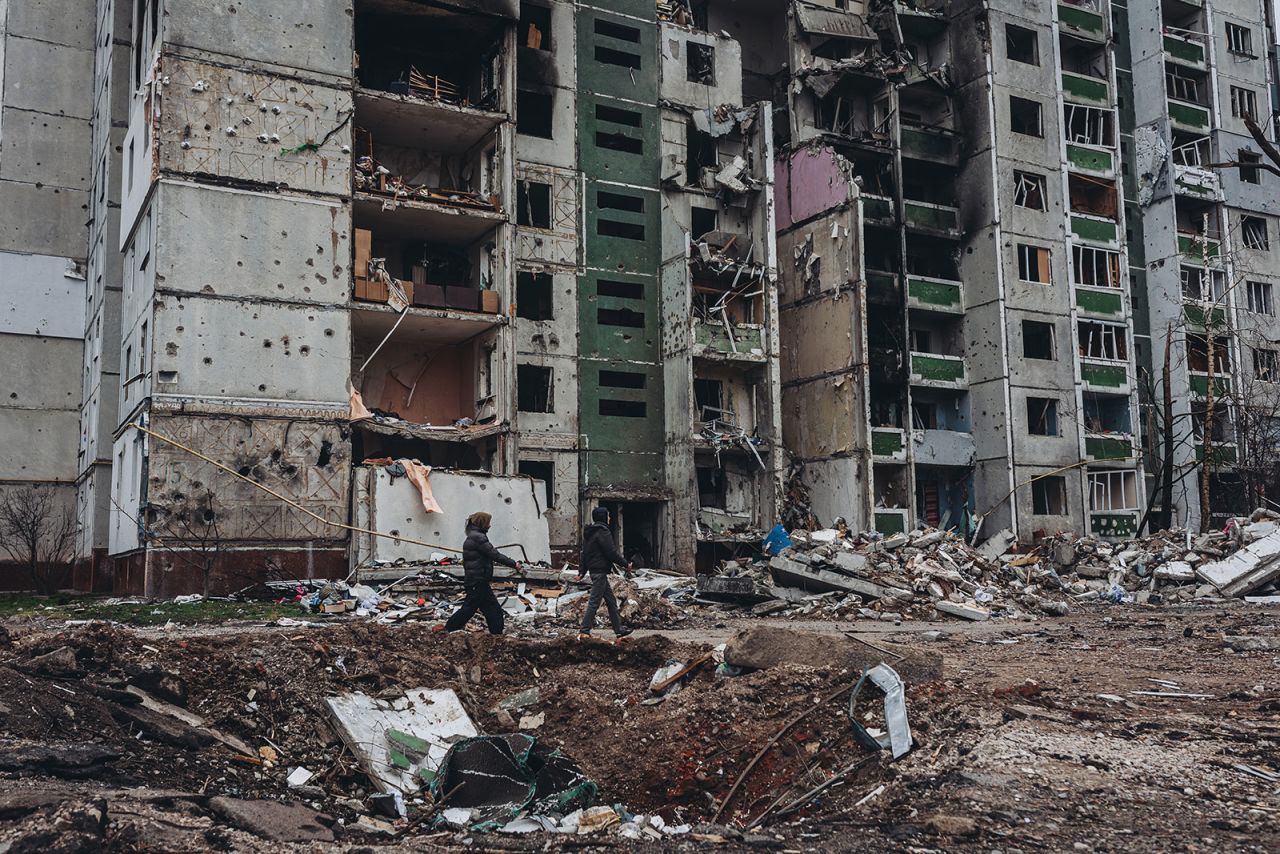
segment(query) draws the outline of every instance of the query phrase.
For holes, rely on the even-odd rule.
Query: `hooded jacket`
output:
[[[513,567],[517,565],[516,561],[500,553],[490,542],[485,530],[476,525],[467,525],[463,548],[464,585],[468,587],[490,582],[493,577],[493,566],[495,562],[502,565]]]
[[[616,549],[609,526],[600,522],[594,522],[584,527],[580,572],[595,575],[609,573],[614,565],[626,566],[627,562],[621,553]]]

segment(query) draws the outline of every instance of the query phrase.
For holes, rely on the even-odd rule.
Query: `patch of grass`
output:
[[[0,595],[0,620],[15,618],[39,618],[59,620],[108,620],[135,626],[150,626],[163,625],[170,621],[184,626],[246,620],[255,621],[268,621],[283,617],[305,618],[309,616],[293,604],[277,605],[272,603],[213,600],[188,603],[159,602],[155,603],[141,602],[109,603],[106,597],[64,595],[44,597],[27,594]]]

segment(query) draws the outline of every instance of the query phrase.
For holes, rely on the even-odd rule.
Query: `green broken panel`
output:
[[[1064,94],[1068,100],[1081,100],[1101,104],[1109,103],[1109,88],[1106,80],[1071,73],[1064,71],[1061,76]]]
[[[1111,437],[1093,436],[1087,436],[1085,440],[1087,456],[1094,460],[1123,460],[1131,458],[1134,452],[1131,440]]]
[[[584,470],[582,474],[584,487],[605,492],[631,491],[641,493],[658,494],[665,488],[664,457],[661,452],[643,453],[592,450],[583,453],[581,457]]]
[[[1195,259],[1220,257],[1220,244],[1218,240],[1204,239],[1190,235],[1178,234],[1178,247],[1181,254]]]
[[[1094,535],[1105,537],[1126,537],[1134,535],[1137,531],[1138,517],[1137,512],[1118,512],[1116,513],[1094,513],[1090,515],[1091,530]]]
[[[636,102],[656,105],[658,98],[658,82],[659,76],[655,8],[652,4],[646,9],[648,21],[612,14],[583,6],[577,11],[578,37],[578,87],[580,91],[610,95]],[[655,155],[652,159],[656,162],[660,159]]]
[[[1193,392],[1202,397],[1207,396],[1209,386],[1207,374],[1190,374],[1190,386]],[[1219,375],[1214,378],[1215,397],[1221,398],[1229,394],[1231,390],[1231,382],[1228,376]]]
[[[1058,7],[1059,21],[1061,25],[1085,34],[1100,38],[1106,33],[1102,16],[1096,13],[1071,4],[1059,3]]]
[[[400,748],[407,755],[416,758],[426,757],[432,744],[422,738],[394,729],[389,729],[385,731],[388,741]]]
[[[875,529],[882,534],[889,535],[905,532],[906,522],[905,512],[875,512]]]
[[[1112,243],[1116,241],[1118,225],[1113,221],[1072,214],[1071,219],[1072,232],[1081,239]]]
[[[872,452],[874,456],[889,457],[898,455],[903,449],[903,433],[898,430],[879,430],[872,428]]]
[[[411,770],[412,764],[406,755],[402,752],[395,750],[389,750],[389,757],[392,765],[396,768],[405,771]]]
[[[734,334],[732,343],[723,324],[700,320],[695,323],[695,342],[711,350],[730,355],[737,354],[749,354],[754,350],[763,352],[762,337],[762,329],[758,326],[739,325],[733,328]]]
[[[1114,169],[1112,155],[1107,151],[1071,144],[1067,144],[1067,156],[1070,163],[1080,169],[1097,172],[1110,172]]]
[[[915,302],[923,306],[933,306],[960,310],[962,306],[961,283],[929,279],[908,277],[908,295]]]
[[[1125,367],[1117,365],[1108,365],[1084,362],[1081,365],[1081,373],[1083,381],[1088,385],[1099,388],[1120,389],[1127,385],[1127,372]]]
[[[1208,109],[1182,102],[1170,100],[1168,104],[1170,119],[1176,125],[1195,130],[1207,130],[1210,124],[1210,117]]]
[[[892,205],[890,199],[870,194],[862,194],[863,214],[865,218],[874,219],[890,220],[893,218]]]
[[[1205,62],[1205,54],[1204,47],[1197,42],[1166,34],[1163,38],[1164,51],[1172,58],[1199,66],[1203,66]]]
[[[1212,450],[1213,465],[1219,466],[1234,465],[1237,460],[1237,454],[1235,445],[1215,445]],[[1205,450],[1203,444],[1196,445],[1196,456],[1197,462],[1203,463],[1205,458]]]
[[[643,186],[655,187],[659,184],[662,158],[657,155],[660,149],[660,113],[656,106],[637,104],[601,96],[589,91],[579,93],[577,103],[579,169],[591,178]],[[681,161],[674,166],[683,176],[687,167]]]
[[[1205,307],[1194,303],[1184,304],[1184,316],[1189,323],[1202,329],[1205,327],[1206,313]],[[1225,310],[1221,307],[1216,307],[1208,312],[1208,316],[1211,320],[1214,327],[1222,327],[1225,323]]]
[[[1123,314],[1123,299],[1119,290],[1112,289],[1104,291],[1080,288],[1076,288],[1075,292],[1076,304],[1081,311],[1096,315],[1115,316]]]
[[[958,213],[955,207],[942,206],[910,201],[906,201],[904,207],[906,220],[909,225],[940,230],[952,231],[958,229]]]
[[[925,380],[948,382],[962,382],[965,377],[965,363],[962,359],[912,352],[911,357],[912,374]]]
[[[954,161],[956,155],[955,142],[954,137],[944,131],[904,126],[901,131],[901,143],[903,156],[920,159]]]

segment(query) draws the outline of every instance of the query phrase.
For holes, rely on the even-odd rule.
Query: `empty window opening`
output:
[[[595,60],[600,63],[637,70],[641,69],[641,58],[639,54],[617,50],[600,45],[596,45],[594,53]]]
[[[1233,117],[1242,118],[1247,117],[1256,120],[1258,115],[1256,92],[1241,87],[1231,86],[1229,91],[1231,107]]]
[[[1223,271],[1205,269],[1205,268],[1184,265],[1180,267],[1181,291],[1185,299],[1204,302],[1214,302],[1222,300],[1225,296],[1226,290],[1226,277]]]
[[[1073,212],[1102,217],[1113,220],[1118,219],[1118,195],[1115,183],[1103,181],[1082,175],[1070,174],[1068,183],[1070,207]]]
[[[614,297],[639,300],[644,298],[644,285],[640,282],[599,279],[596,283],[596,291],[598,296]]]
[[[1273,285],[1269,282],[1251,280],[1246,282],[1248,310],[1254,313],[1271,316],[1275,315],[1273,296]]]
[[[595,34],[636,44],[640,42],[641,33],[638,28],[624,25],[602,18],[597,18],[594,22],[594,30]]]
[[[1029,320],[1023,320],[1022,324],[1024,357],[1029,359],[1048,360],[1056,360],[1055,326],[1051,323]]]
[[[630,240],[641,241],[645,240],[645,228],[643,224],[629,223],[598,217],[596,227],[598,235],[608,237],[616,237]]]
[[[688,82],[706,85],[715,85],[715,49],[713,45],[700,44],[689,41],[686,45],[686,69]]]
[[[639,372],[600,369],[598,376],[599,385],[602,387],[636,389],[643,389],[647,387],[647,375]]]
[[[1066,491],[1065,478],[1061,476],[1045,476],[1033,480],[1031,484],[1032,494],[1032,514],[1042,516],[1059,516],[1066,515]]]
[[[710,422],[718,420],[725,414],[724,399],[724,390],[722,381],[714,379],[694,378],[695,409],[698,420],[702,422]]]
[[[1038,102],[1013,96],[1009,100],[1011,129],[1014,133],[1036,137],[1043,137],[1041,106]]]
[[[1280,351],[1270,349],[1254,348],[1253,355],[1254,376],[1260,381],[1272,383],[1280,382]]]
[[[1020,171],[1014,171],[1014,178],[1015,183],[1014,192],[1014,205],[1041,211],[1046,210],[1046,181],[1043,175]]]
[[[1006,45],[1007,55],[1010,60],[1037,66],[1040,64],[1038,50],[1038,36],[1036,31],[1006,23]]]
[[[1102,287],[1121,288],[1121,272],[1120,253],[1095,247],[1077,244],[1072,247],[1072,268],[1073,284],[1092,287]]]
[[[602,325],[635,328],[645,328],[645,313],[625,308],[602,308],[597,308],[597,322]]]
[[[1227,22],[1225,28],[1228,50],[1232,53],[1249,57],[1253,57],[1251,29],[1233,23]]]
[[[1216,444],[1235,443],[1234,420],[1230,405],[1223,403],[1215,403],[1212,409],[1212,441]],[[1196,443],[1204,442],[1206,417],[1210,411],[1206,401],[1194,401],[1191,407],[1192,432]]]
[[[1189,370],[1196,373],[1208,373],[1209,367],[1208,347],[1209,343],[1207,337],[1201,334],[1187,334],[1187,365]],[[1226,338],[1215,336],[1213,341],[1214,351],[1214,374],[1221,375],[1231,370],[1231,362],[1228,342]]]
[[[1088,473],[1090,511],[1099,513],[1137,510],[1138,506],[1136,473],[1131,471],[1116,471],[1110,472]]]
[[[598,409],[600,416],[639,418],[645,418],[647,414],[647,407],[646,402],[609,399],[603,398],[599,400]]]
[[[545,484],[544,502],[544,509],[553,507],[555,503],[554,476],[554,463],[550,461],[534,460],[519,460],[518,465],[518,474],[540,480]]]
[[[520,90],[517,94],[517,129],[519,133],[528,136],[550,139],[553,138],[553,95],[544,93]]]
[[[1131,433],[1131,417],[1128,398],[1104,396],[1086,393],[1083,398],[1084,408],[1084,422],[1087,432],[1098,434],[1107,433]]]
[[[547,229],[551,227],[551,185],[536,181],[520,180],[517,186],[517,225]]]
[[[533,365],[519,364],[517,368],[517,388],[518,410],[522,412],[543,413],[553,412],[553,381],[551,368]]]
[[[553,276],[548,273],[539,273],[520,271],[516,276],[517,301],[516,310],[518,318],[535,321],[543,321],[553,319]]]
[[[1018,244],[1017,251],[1019,278],[1024,281],[1045,284],[1051,283],[1050,262],[1050,253],[1048,248],[1024,244]]]
[[[715,169],[718,165],[718,152],[715,139],[709,134],[699,131],[691,119],[686,126],[686,183],[693,185],[700,185],[703,168]]]
[[[638,213],[643,213],[645,206],[643,197],[622,194],[604,191],[598,191],[596,196],[598,208],[609,209]]]
[[[551,34],[551,8],[526,2],[520,5],[520,46],[546,51],[552,51]]]
[[[1068,142],[1111,148],[1115,146],[1114,125],[1114,114],[1109,110],[1073,104],[1064,104],[1064,135]]]
[[[1253,184],[1259,184],[1261,180],[1261,170],[1258,165],[1261,161],[1261,154],[1239,149],[1237,157],[1239,165],[1239,175],[1242,182]]]
[[[912,351],[923,353],[931,353],[935,352],[933,348],[933,335],[931,330],[920,328],[913,328],[909,330],[910,347]]]
[[[1027,432],[1032,435],[1053,436],[1059,436],[1058,423],[1058,401],[1054,399],[1027,397]]]
[[[912,424],[912,429],[938,429],[938,407],[937,403],[913,400],[911,404]]]
[[[642,117],[639,112],[605,105],[597,104],[595,108],[595,113],[597,120],[638,128],[642,127]]]
[[[595,135],[595,143],[598,148],[632,154],[643,154],[643,142],[641,138],[618,132],[597,131]]]
[[[1267,221],[1261,217],[1243,216],[1241,220],[1241,229],[1242,241],[1246,247],[1253,250],[1264,251],[1269,250],[1269,239]]]
[[[691,207],[691,236],[694,240],[698,240],[704,235],[717,229],[718,221],[718,210],[709,208]]]
[[[1078,323],[1078,348],[1080,357],[1088,359],[1100,359],[1112,361],[1123,361],[1127,359],[1126,333],[1125,327],[1115,325],[1083,321]]]
[[[699,507],[711,507],[725,509],[727,501],[727,478],[723,469],[710,466],[697,466],[696,471],[698,486]]]
[[[1196,167],[1205,167],[1212,161],[1211,152],[1211,143],[1209,137],[1188,135],[1175,131],[1173,137],[1172,160],[1177,165]]]

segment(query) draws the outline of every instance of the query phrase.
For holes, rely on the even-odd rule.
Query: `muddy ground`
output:
[[[1280,851],[1280,784],[1262,778],[1280,772],[1280,648],[1235,652],[1226,643],[1242,636],[1280,640],[1280,609],[1100,607],[1056,620],[970,624],[806,623],[723,617],[671,632],[642,632],[624,646],[577,642],[566,629],[545,629],[520,636],[433,633],[427,625],[226,626],[168,631],[11,621],[0,657],[0,851],[435,850],[662,849],[1113,851]],[[536,685],[544,721],[534,734],[562,748],[600,785],[600,802],[690,825],[690,833],[645,846],[611,835],[584,836],[469,834],[420,826],[388,836],[357,827],[368,808],[369,783],[328,722],[322,698],[349,690],[374,694],[419,686],[454,688],[481,731],[509,729],[491,710],[500,699]],[[847,716],[847,692],[828,700],[858,676],[831,659],[717,679],[710,665],[695,672],[682,692],[648,705],[650,675],[670,659],[691,660],[744,626],[763,623],[827,632],[836,650],[846,630],[885,650],[942,658],[941,678],[920,677],[907,686],[907,707],[916,742],[912,752],[894,763],[855,744]],[[251,763],[201,732],[148,716],[121,693],[130,683],[181,706],[226,734],[279,754],[273,767]],[[840,769],[866,757],[862,767],[799,811],[746,828],[772,804],[787,804]],[[800,712],[809,712],[765,753],[713,825],[717,809],[750,760]],[[316,773],[312,789],[289,789],[284,777],[298,765]]]

